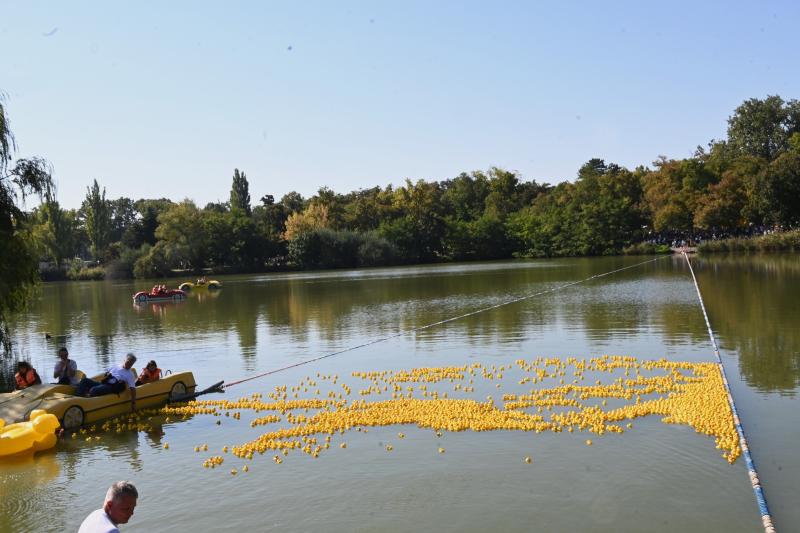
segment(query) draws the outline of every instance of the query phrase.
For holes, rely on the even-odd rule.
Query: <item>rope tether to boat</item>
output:
[[[592,276],[581,280],[569,283],[514,299],[453,317],[396,333],[392,335],[370,341],[338,351],[265,372],[229,383],[223,387],[228,388],[238,384],[318,361],[371,345],[386,341],[412,333],[430,328],[474,315],[501,307],[560,290],[592,280],[610,275],[656,261],[662,257],[657,258]]]
[[[696,290],[716,359],[726,391],[729,404],[732,411],[734,423],[739,437],[739,441],[745,460],[750,480],[760,512],[763,526],[766,533],[776,533],[759,478],[755,464],[751,456],[743,428],[733,398],[719,351],[709,320],[699,286],[690,261],[686,253],[682,252],[688,265]]]

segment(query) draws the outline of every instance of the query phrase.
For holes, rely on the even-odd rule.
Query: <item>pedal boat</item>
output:
[[[41,410],[54,415],[65,429],[73,430],[85,425],[131,412],[130,391],[127,387],[121,393],[86,398],[75,394],[77,388],[69,385],[43,384],[29,387],[20,391],[0,394],[0,417],[8,424],[27,421],[34,410]],[[197,387],[192,372],[181,372],[165,376],[156,381],[136,387],[136,408],[141,409],[157,407],[171,400],[175,400],[193,393]],[[103,379],[101,375],[91,378],[97,381]]]
[[[179,289],[186,292],[204,290],[217,290],[222,288],[222,283],[216,280],[209,280],[205,282],[185,282],[180,285]]]
[[[169,289],[169,290],[154,292],[140,291],[133,295],[133,299],[134,303],[147,303],[154,302],[177,301],[183,300],[186,298],[186,294],[183,290],[177,289]]]
[[[57,439],[55,432],[59,427],[59,421],[55,416],[38,409],[31,411],[29,421],[5,425],[4,419],[0,418],[0,459],[16,456],[32,452],[46,450],[55,446]]]

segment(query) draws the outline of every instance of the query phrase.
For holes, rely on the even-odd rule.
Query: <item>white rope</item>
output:
[[[714,352],[726,391],[729,404],[732,411],[734,422],[739,438],[739,443],[743,453],[748,470],[748,474],[758,505],[762,520],[762,524],[766,533],[776,533],[755,465],[752,459],[743,428],[734,402],[720,354],[712,329],[696,277],[687,254],[683,252],[693,280]]]
[[[400,332],[389,336],[373,340],[338,351],[269,371],[226,384],[225,388],[241,383],[328,358],[361,348],[389,340],[451,322],[532,298],[554,292],[592,280],[600,278],[656,261],[662,257],[657,257],[653,259],[600,274],[594,275],[581,280],[569,283],[503,302],[460,315]]]

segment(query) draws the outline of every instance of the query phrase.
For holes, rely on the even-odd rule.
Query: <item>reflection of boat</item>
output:
[[[214,280],[206,280],[205,278],[201,278],[194,282],[185,282],[180,285],[179,289],[183,291],[214,290],[221,289],[222,285],[220,281]]]
[[[44,384],[29,387],[23,390],[0,395],[0,417],[9,422],[24,421],[34,409],[41,409],[56,416],[65,429],[74,429],[84,424],[130,412],[130,390],[126,388],[120,393],[86,398],[75,395],[75,387],[68,385]],[[136,409],[150,408],[185,396],[194,392],[196,385],[192,372],[181,372],[164,377],[157,381],[136,387]],[[98,376],[92,379],[99,380],[104,376]]]
[[[134,303],[143,303],[165,301],[178,301],[186,298],[186,294],[183,290],[177,289],[167,289],[162,286],[160,287],[154,287],[150,292],[142,291],[136,293],[133,297]]]
[[[55,432],[59,427],[59,421],[55,416],[40,409],[36,409],[30,412],[30,421],[14,423],[6,426],[4,419],[0,419],[0,458],[35,451],[42,451],[53,447],[57,440]]]

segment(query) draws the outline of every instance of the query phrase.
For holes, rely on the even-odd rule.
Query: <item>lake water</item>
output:
[[[429,429],[393,426],[337,435],[333,442],[347,441],[347,449],[334,445],[318,458],[290,453],[279,466],[266,454],[247,462],[251,471],[232,477],[227,471],[246,462],[229,455],[222,469],[203,469],[203,459],[220,448],[249,441],[266,430],[248,425],[254,414],[243,413],[241,420],[203,416],[163,424],[159,432],[104,433],[98,443],[67,439],[50,452],[21,463],[0,463],[0,531],[75,531],[86,514],[101,506],[105,490],[114,480],[131,479],[140,491],[139,507],[124,531],[714,531],[759,531],[761,522],[742,458],[729,466],[712,440],[687,426],[663,424],[657,416],[637,420],[634,429],[619,435],[592,436],[594,445],[585,446],[587,435],[498,431],[435,434]],[[219,293],[192,295],[185,303],[133,306],[130,295],[153,282],[46,283],[26,313],[13,324],[16,354],[29,359],[43,376],[52,372],[57,347],[65,344],[86,373],[98,372],[133,350],[141,363],[155,358],[162,369],[192,370],[201,388],[222,379],[233,381],[641,262],[649,258],[618,257],[458,264],[416,267],[225,277]],[[236,398],[332,373],[356,390],[364,384],[350,372],[468,364],[503,365],[539,356],[587,358],[604,354],[632,355],[641,360],[713,361],[713,353],[689,272],[682,257],[661,257],[657,261],[238,385],[219,398]],[[800,427],[800,262],[795,255],[695,258],[693,263],[778,531],[799,531]],[[480,388],[475,397],[511,391]],[[210,453],[196,454],[193,447],[207,442]]]

